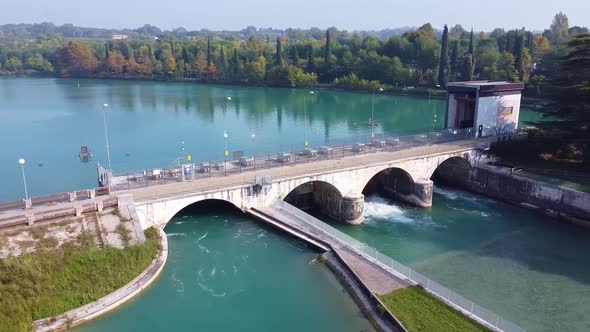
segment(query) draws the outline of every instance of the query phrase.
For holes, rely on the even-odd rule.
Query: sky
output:
[[[562,11],[569,17],[570,25],[590,26],[590,0],[580,0],[551,1],[545,0],[390,0],[301,0],[297,1],[273,0],[217,0],[213,1],[195,0],[102,0],[98,1],[78,0],[0,0],[0,24],[54,22],[57,26],[66,23],[87,27],[110,28],[136,28],[148,23],[166,30],[181,27],[191,30],[209,29],[214,30],[240,30],[248,26],[282,28],[336,27],[342,30],[377,30],[410,26],[419,26],[428,22],[440,30],[445,23],[451,26],[459,24],[468,29],[473,27],[477,31],[490,31],[497,26],[508,29],[525,27],[530,30],[542,30],[548,28],[555,13]]]

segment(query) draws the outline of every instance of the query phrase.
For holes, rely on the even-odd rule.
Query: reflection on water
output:
[[[590,305],[590,234],[587,229],[559,222],[544,216],[462,191],[436,187],[431,209],[419,209],[377,197],[368,197],[366,203],[365,222],[361,227],[336,226],[355,238],[369,243],[381,251],[491,310],[531,331],[590,331],[590,317],[585,313]]]

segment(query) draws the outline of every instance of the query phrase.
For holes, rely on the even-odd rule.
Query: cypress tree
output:
[[[206,56],[207,60],[207,67],[209,68],[211,64],[211,47],[210,43],[211,39],[212,38],[208,37],[207,42],[207,52]]]
[[[298,62],[299,62],[299,58],[298,49],[296,45],[293,45],[291,48],[291,52],[293,65],[297,66]]]
[[[472,55],[474,54],[474,42],[473,27],[471,30],[470,37],[468,53]]]
[[[276,65],[278,66],[282,66],[283,64],[282,50],[282,46],[281,42],[280,37],[277,37],[276,48]]]
[[[508,52],[512,52],[512,39],[511,41],[512,36],[512,32],[510,29],[507,33],[506,38],[505,51]]]
[[[457,68],[458,63],[459,43],[456,39],[453,43],[452,47],[450,63],[451,69],[450,80],[451,82],[456,81],[458,66]]]
[[[309,73],[313,73],[315,69],[315,66],[313,62],[313,54],[310,53],[308,58],[307,59],[307,65],[305,69],[305,71]]]
[[[462,76],[463,74],[463,80],[468,81],[474,80],[473,79],[474,75],[475,63],[475,59],[472,54],[466,54],[463,58],[463,71]]]
[[[236,77],[237,77],[239,73],[239,68],[240,62],[237,48],[234,48],[232,64],[232,72],[235,78]]]
[[[331,56],[332,52],[331,45],[331,40],[329,28],[326,33],[326,37],[325,56],[325,63],[328,64],[331,62]]]
[[[108,59],[110,55],[109,44],[109,42],[106,42],[105,45],[105,59]]]
[[[224,49],[223,45],[222,44],[220,50],[220,54],[219,65],[221,70],[225,75],[227,68],[227,60],[225,56]]]
[[[517,34],[515,46],[515,67],[517,71],[519,76],[519,80],[522,81],[524,80],[524,70],[525,72],[524,65],[524,40],[525,36],[522,34]]]
[[[441,51],[440,62],[438,76],[438,83],[442,88],[446,88],[449,80],[449,76],[450,66],[448,50],[448,28],[445,24],[441,44],[442,44]]]
[[[153,55],[153,50],[151,44],[148,44],[148,56],[150,60],[153,60],[154,54]]]

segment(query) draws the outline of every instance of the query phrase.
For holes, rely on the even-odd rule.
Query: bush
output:
[[[157,255],[160,249],[158,237],[154,230],[147,230],[146,234],[147,242],[123,249],[107,248],[99,250],[83,234],[76,245],[65,245],[58,249],[44,249],[17,257],[10,257],[0,260],[0,331],[12,332],[23,331],[31,331],[33,321],[39,319],[57,315],[94,301],[122,287],[140,274],[152,261]]]

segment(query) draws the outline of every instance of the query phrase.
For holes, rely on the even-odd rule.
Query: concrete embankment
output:
[[[161,247],[160,253],[142,273],[126,285],[112,293],[103,297],[96,301],[78,308],[69,311],[61,315],[38,320],[34,322],[35,331],[41,332],[54,331],[62,331],[89,321],[98,317],[122,305],[130,300],[152,284],[160,274],[164,267],[168,256],[168,244],[166,235],[162,229],[157,229]]]
[[[473,168],[467,167],[457,164],[450,164],[446,167],[439,167],[436,176],[439,183],[459,188],[511,204],[542,212],[547,215],[585,226],[590,228],[590,193],[562,187],[515,174],[508,168],[489,165],[483,165]]]
[[[398,288],[407,287],[408,283],[389,274],[370,262],[359,257],[346,248],[335,243],[312,228],[296,222],[296,217],[275,209],[250,209],[249,214],[281,230],[294,237],[304,241],[323,252],[322,259],[334,273],[356,302],[360,308],[378,331],[407,331],[402,324],[386,307],[376,295],[389,293]]]

